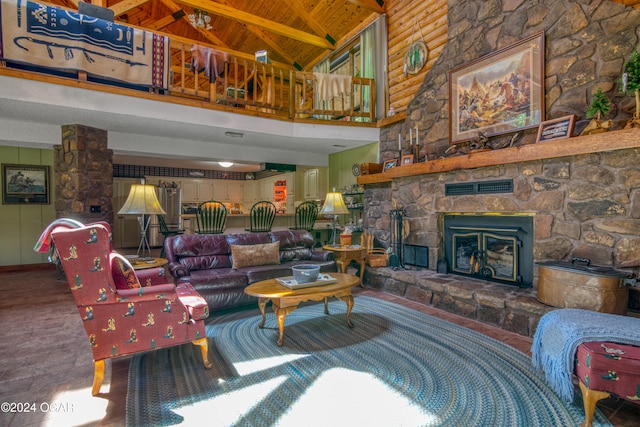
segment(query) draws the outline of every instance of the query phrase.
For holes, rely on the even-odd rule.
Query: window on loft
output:
[[[371,24],[349,42],[338,49],[314,67],[313,71],[317,73],[325,73],[358,77],[371,78],[375,80],[377,98],[376,103],[376,117],[380,118],[385,116],[385,102],[387,95],[386,75],[385,70],[387,42],[387,26],[386,15],[383,15]],[[363,111],[369,111],[370,105],[363,105]],[[364,99],[368,99],[368,93],[364,92]],[[370,90],[366,86],[365,91]]]

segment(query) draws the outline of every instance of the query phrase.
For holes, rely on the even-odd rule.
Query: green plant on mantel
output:
[[[586,111],[587,118],[591,118],[595,116],[587,126],[581,133],[580,135],[585,135],[603,132],[610,128],[613,122],[612,120],[602,122],[602,116],[608,114],[610,109],[610,101],[599,87],[597,92],[593,94],[592,100],[588,110]]]
[[[636,109],[632,119],[627,124],[624,128],[636,127],[640,127],[640,54],[636,48],[635,48],[629,60],[625,65],[623,71],[621,91],[626,95],[627,91],[633,92],[635,96],[635,101]]]

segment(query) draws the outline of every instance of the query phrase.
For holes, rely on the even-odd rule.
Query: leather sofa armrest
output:
[[[175,278],[183,277],[188,275],[189,277],[190,273],[186,266],[178,262],[170,262],[168,265],[168,269],[170,274]]]
[[[311,255],[311,260],[316,261],[330,261],[335,260],[335,254],[331,251],[326,251],[320,250],[322,251],[313,251]]]

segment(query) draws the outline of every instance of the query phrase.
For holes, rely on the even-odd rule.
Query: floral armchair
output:
[[[46,229],[35,248],[38,252],[46,252],[50,244],[54,246],[75,300],[93,353],[94,367],[93,396],[99,392],[104,376],[106,359],[191,342],[200,347],[205,369],[213,367],[208,358],[208,344],[205,332],[204,320],[209,314],[207,303],[189,284],[154,284],[164,276],[147,277],[142,286],[136,273],[126,258],[111,249],[111,231],[106,223],[84,225],[66,220],[57,220]]]

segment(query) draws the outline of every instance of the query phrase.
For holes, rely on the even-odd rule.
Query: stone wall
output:
[[[605,0],[577,1],[538,0],[534,1],[514,0],[448,0],[449,31],[447,44],[407,109],[407,118],[404,123],[385,128],[381,135],[381,161],[397,157],[398,133],[403,136],[404,144],[408,145],[409,129],[420,128],[421,158],[435,159],[452,153],[444,153],[449,149],[448,74],[450,70],[512,44],[531,35],[545,31],[545,66],[546,120],[574,114],[578,117],[577,134],[590,122],[585,116],[593,95],[599,87],[612,102],[609,116],[614,122],[612,129],[622,128],[631,117],[635,108],[635,100],[631,93],[626,96],[619,91],[623,67],[640,40],[640,10]],[[520,132],[514,142],[515,146],[535,142],[537,128],[526,132]],[[495,147],[503,146],[513,135],[490,138],[490,144]],[[462,143],[452,155],[458,155],[467,153],[469,148]]]
[[[438,248],[438,213],[448,211],[513,211],[524,210],[536,212],[536,236],[542,243],[536,247],[536,257],[560,259],[571,254],[583,254],[603,264],[636,268],[638,261],[638,232],[630,229],[637,225],[634,212],[637,187],[636,170],[624,158],[637,158],[638,153],[633,150],[619,153],[599,154],[558,160],[509,165],[398,179],[391,184],[366,185],[364,225],[376,235],[379,244],[388,245],[389,210],[398,204],[407,208],[411,229],[409,243],[430,245],[430,260],[435,259]],[[381,134],[380,153],[381,161],[397,157],[398,133],[408,145],[409,129],[420,128],[421,160],[468,154],[468,148],[464,143],[450,150],[448,128],[448,71],[541,31],[545,32],[546,57],[545,64],[546,120],[573,114],[578,117],[576,134],[590,121],[584,116],[593,94],[600,87],[612,102],[610,117],[616,129],[622,128],[635,109],[634,97],[620,94],[620,80],[623,66],[640,40],[640,11],[608,1],[506,0],[471,1],[449,0],[449,41],[408,108],[406,122],[384,128]],[[510,196],[444,198],[443,193],[444,183],[497,178],[511,177],[515,179],[515,193]],[[537,128],[518,133],[513,142],[515,146],[535,143]],[[490,137],[489,145],[498,148],[511,141],[512,134]],[[604,227],[605,220],[616,218],[615,229]],[[496,163],[500,163],[500,150],[495,149]]]
[[[593,264],[611,266],[632,271],[637,278],[640,261],[640,148],[510,164],[501,164],[501,148],[511,143],[515,146],[535,144],[537,128],[511,134],[491,136],[489,142],[496,166],[460,170],[393,179],[391,183],[365,185],[365,227],[376,236],[376,246],[389,246],[389,211],[401,205],[406,209],[410,231],[404,242],[429,246],[429,271],[382,268],[366,268],[365,283],[369,286],[529,336],[533,334],[540,316],[552,308],[536,301],[538,269],[534,267],[534,288],[526,289],[434,272],[440,255],[441,219],[444,212],[535,212],[534,257],[536,261],[576,256],[590,258]],[[448,0],[449,41],[408,107],[406,121],[386,127],[381,131],[380,162],[398,157],[398,134],[402,135],[404,150],[408,149],[409,129],[420,129],[420,161],[469,154],[468,144],[460,144],[452,148],[449,143],[448,74],[450,70],[541,31],[545,31],[545,120],[576,114],[576,135],[590,122],[585,116],[593,94],[600,88],[612,102],[609,118],[614,122],[612,129],[621,129],[632,116],[635,107],[634,98],[620,94],[620,83],[623,67],[640,40],[640,11],[611,1],[503,0]],[[514,192],[505,194],[444,196],[445,184],[488,180],[514,179]],[[640,292],[632,292],[631,308],[637,307],[633,303]]]
[[[54,160],[56,203],[56,218],[64,217],[73,218],[85,223],[96,221],[105,221],[112,225],[114,218],[112,203],[113,193],[113,151],[107,148],[107,131],[80,125],[64,125],[62,129],[62,144],[54,147]],[[92,207],[98,211],[92,213]]]

